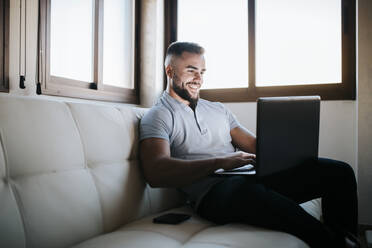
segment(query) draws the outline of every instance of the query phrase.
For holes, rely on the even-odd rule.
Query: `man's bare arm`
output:
[[[158,138],[151,138],[143,140],[140,144],[140,158],[145,178],[152,187],[179,187],[187,185],[195,181],[211,174],[216,170],[220,168],[227,169],[232,169],[252,162],[255,157],[251,154],[240,152],[225,157],[197,160],[185,160],[173,158],[170,155],[170,149],[169,142],[166,140]]]
[[[241,150],[248,153],[256,154],[256,139],[255,135],[246,129],[242,127],[236,127],[230,131],[230,134],[232,138],[232,142],[234,146],[239,148]]]

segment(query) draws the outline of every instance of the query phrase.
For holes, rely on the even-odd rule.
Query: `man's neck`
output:
[[[177,93],[172,90],[170,90],[167,88],[166,92],[173,98],[182,103],[188,106],[195,112],[196,106],[197,106],[197,102],[194,104],[193,104],[179,96]]]
[[[168,88],[166,89],[168,90],[166,90],[169,95],[173,98],[182,103],[188,106],[190,106],[190,102],[182,98],[174,91]]]

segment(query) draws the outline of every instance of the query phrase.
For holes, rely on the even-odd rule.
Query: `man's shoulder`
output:
[[[169,141],[169,135],[172,131],[172,126],[173,124],[172,117],[169,111],[166,107],[160,105],[156,105],[149,109],[140,121],[140,140],[151,138],[161,138]]]
[[[148,110],[145,114],[142,119],[151,121],[151,120],[159,118],[161,119],[165,119],[172,118],[172,113],[170,109],[165,106],[161,104],[156,104]]]
[[[199,102],[200,106],[202,106],[208,108],[212,108],[218,110],[223,110],[223,111],[225,110],[225,106],[220,102],[209,101],[204,99],[201,99],[200,97]]]

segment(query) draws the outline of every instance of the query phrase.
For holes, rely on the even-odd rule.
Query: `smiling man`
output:
[[[194,53],[190,52],[185,52],[181,54],[179,59],[174,56],[168,56],[165,63],[166,71],[167,75],[170,75],[171,81],[168,85],[168,92],[170,96],[187,105],[190,105],[191,109],[195,109],[197,103],[199,98],[199,91],[201,86],[203,82],[203,75],[206,70],[205,67],[205,62],[203,54]]]
[[[242,222],[291,233],[303,240],[312,247],[358,247],[357,241],[353,235],[357,232],[357,192],[354,172],[348,164],[330,159],[322,159],[301,165],[283,173],[263,178],[238,176],[220,177],[213,175],[218,168],[231,169],[255,162],[256,136],[239,124],[234,115],[221,103],[207,101],[199,98],[199,91],[203,84],[203,75],[206,70],[204,49],[197,44],[186,42],[175,42],[169,46],[165,61],[165,69],[168,81],[167,89],[154,107],[149,110],[141,120],[140,129],[140,158],[145,178],[152,187],[169,187],[176,188],[185,193],[191,206],[202,216],[217,223]],[[322,196],[324,223],[320,222],[299,206],[300,203],[314,199]]]

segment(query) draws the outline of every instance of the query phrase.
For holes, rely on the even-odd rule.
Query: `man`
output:
[[[175,187],[186,193],[190,203],[200,216],[217,223],[241,222],[291,233],[303,240],[312,247],[357,247],[357,243],[352,240],[357,233],[357,206],[356,183],[354,173],[350,166],[342,162],[325,159],[309,162],[284,172],[262,178],[251,176],[241,176],[219,177],[212,175],[218,168],[231,169],[255,162],[256,140],[254,135],[239,124],[233,114],[220,103],[199,99],[199,91],[203,83],[203,75],[206,71],[204,55],[204,49],[195,43],[175,42],[169,46],[165,61],[165,69],[168,80],[167,89],[154,107],[141,119],[140,134],[141,160],[145,178],[152,187]],[[320,222],[301,208],[298,204],[318,197],[322,197],[324,223]]]

